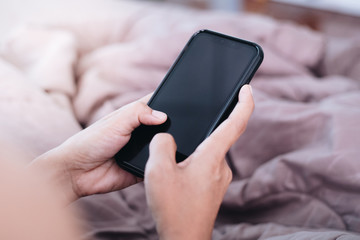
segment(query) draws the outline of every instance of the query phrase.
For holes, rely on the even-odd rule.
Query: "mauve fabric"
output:
[[[177,6],[153,3],[118,1],[80,1],[75,4],[65,2],[72,10],[61,15],[25,26],[15,31],[0,44],[0,131],[1,157],[20,159],[27,162],[42,153],[58,145],[72,135],[114,110],[153,91],[160,82],[190,36],[199,29],[206,28],[254,41],[262,45],[265,53],[265,60],[252,82],[256,107],[246,131],[231,149],[229,161],[234,177],[220,209],[213,233],[213,239],[267,239],[271,240],[294,239],[359,239],[360,223],[360,87],[359,67],[360,63],[360,40],[348,41],[345,49],[322,35],[300,26],[255,15],[239,14],[193,10]],[[147,207],[143,184],[138,184],[123,190],[107,194],[85,197],[74,204],[83,212],[84,239],[158,239],[155,224]],[[323,76],[319,77],[312,73],[322,66]]]

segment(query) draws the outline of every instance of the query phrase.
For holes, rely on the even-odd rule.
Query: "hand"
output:
[[[30,166],[30,168],[40,169],[44,174],[48,174],[48,178],[62,188],[67,202],[75,200],[80,197],[98,193],[104,193],[121,189],[136,183],[142,180],[127,172],[118,167],[115,161],[112,157],[129,141],[132,131],[141,124],[152,125],[158,125],[166,121],[166,114],[151,109],[146,103],[150,95],[140,100],[125,106],[112,113],[70,138],[60,146],[52,150],[37,158]]]
[[[245,130],[248,121],[252,113],[254,106],[250,85],[245,85],[241,90],[239,96],[239,101],[228,119],[223,122],[195,151],[191,156],[181,163],[177,164],[175,159],[176,145],[171,135],[165,134],[159,134],[154,137],[150,145],[150,157],[145,169],[145,185],[147,200],[153,216],[156,222],[159,235],[163,239],[211,239],[211,234],[217,213],[228,186],[232,178],[232,173],[225,160],[225,155],[229,149]]]

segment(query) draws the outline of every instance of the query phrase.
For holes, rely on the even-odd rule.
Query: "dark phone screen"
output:
[[[205,32],[200,32],[191,41],[176,64],[169,73],[166,78],[149,104],[154,109],[165,112],[168,116],[168,121],[164,124],[160,126],[141,126],[134,131],[129,142],[116,156],[117,161],[125,161],[139,169],[144,170],[149,154],[149,144],[153,136],[159,132],[169,132],[174,138],[177,145],[177,161],[182,160],[191,154],[196,148],[207,136],[212,126],[218,121],[221,114],[229,100],[239,86],[239,82],[244,85],[248,79],[243,79],[245,73],[250,65],[258,54],[258,50],[252,45],[245,42],[239,41]]]

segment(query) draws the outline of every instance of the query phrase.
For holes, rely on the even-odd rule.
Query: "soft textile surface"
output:
[[[288,23],[283,23],[259,16],[196,11],[178,7],[140,2],[106,1],[75,1],[60,10],[63,14],[52,15],[50,10],[46,10],[47,21],[39,21],[16,30],[2,41],[0,48],[0,145],[1,158],[11,158],[26,162],[59,144],[69,137],[108,113],[154,90],[188,39],[196,30],[207,28],[257,42],[262,45],[265,53],[265,60],[253,82],[256,109],[245,133],[231,150],[229,162],[233,170],[234,177],[220,210],[213,234],[214,239],[359,239],[360,225],[360,157],[360,41],[353,40],[341,45],[307,29]],[[84,211],[85,237],[99,239],[157,239],[155,225],[147,208],[143,185],[139,184],[124,190],[108,194],[88,197],[76,202]],[[313,70],[322,73],[323,77],[315,77]]]

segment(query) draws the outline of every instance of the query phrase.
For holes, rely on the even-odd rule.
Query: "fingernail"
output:
[[[154,110],[152,110],[152,115],[156,118],[157,118],[161,120],[165,120],[167,117],[168,116],[164,113],[160,111]]]
[[[252,87],[249,85],[244,85],[241,89],[240,91],[241,93],[242,94],[246,92],[250,93],[252,95],[253,94]]]

